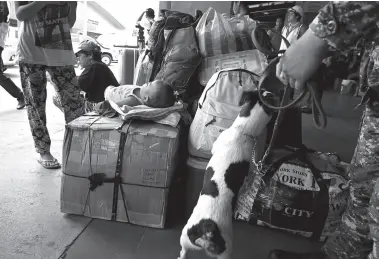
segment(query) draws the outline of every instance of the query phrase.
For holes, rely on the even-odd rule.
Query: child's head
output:
[[[140,96],[145,105],[155,108],[165,108],[173,106],[175,102],[175,97],[173,88],[168,84],[165,82],[161,80],[156,80],[154,81],[149,83],[142,86],[140,92]]]

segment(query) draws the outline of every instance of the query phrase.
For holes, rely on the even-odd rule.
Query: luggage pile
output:
[[[196,12],[195,16],[174,11],[161,10],[161,15],[151,27],[147,50],[140,54],[134,72],[133,84],[142,85],[157,79],[164,80],[172,85],[180,101],[193,117],[191,125],[185,124],[183,115],[180,123],[167,125],[157,120],[142,120],[138,116],[131,119],[124,115],[116,118],[110,118],[88,114],[73,121],[66,126],[63,156],[63,171],[61,193],[61,211],[65,213],[84,215],[89,217],[130,223],[148,227],[165,228],[169,205],[175,203],[168,198],[176,190],[181,191],[180,196],[176,194],[175,215],[181,214],[179,205],[184,205],[184,215],[188,218],[197,202],[204,180],[210,178],[205,169],[211,157],[212,146],[222,132],[231,126],[241,110],[240,102],[244,91],[256,90],[260,79],[268,64],[266,56],[254,47],[250,34],[257,24],[247,16],[229,17],[217,13],[212,7],[206,13]],[[311,157],[308,162],[303,156],[287,155],[293,151],[284,150],[273,152],[269,162],[276,165],[262,180],[259,170],[253,166],[240,191],[234,215],[235,219],[283,230],[323,240],[332,232],[346,206],[347,192],[347,180],[337,161],[331,161],[327,155],[307,150]],[[258,161],[263,157],[270,132],[270,128],[255,140],[254,160]],[[326,181],[315,182],[315,175]],[[257,180],[264,184],[257,189]]]
[[[182,132],[188,119],[183,113],[181,122],[177,122],[173,113],[179,114],[173,106],[162,112],[153,111],[155,119],[146,114],[146,110],[138,116],[138,109],[133,111],[132,120],[117,110],[120,116],[116,118],[87,114],[73,121],[66,126],[66,131],[64,142],[61,195],[61,209],[63,213],[83,215],[89,217],[122,222],[157,228],[164,228],[168,209],[169,193],[175,179],[174,175],[181,160]],[[180,99],[185,100],[189,93],[190,81],[201,61],[201,57],[196,40],[195,27],[201,13],[195,18],[188,14],[172,11],[162,10],[162,16],[155,23],[150,31],[151,37],[148,45],[151,47],[139,56],[129,52],[134,61],[137,56],[138,60],[135,70],[134,84],[138,85],[158,79],[168,82],[173,86]],[[131,79],[127,74],[119,76],[122,80]],[[166,117],[161,115],[172,109]]]

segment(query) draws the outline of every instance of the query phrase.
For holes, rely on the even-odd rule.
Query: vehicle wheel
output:
[[[102,59],[101,59],[103,63],[104,63],[108,66],[110,65],[112,61],[112,57],[108,54],[102,54]]]

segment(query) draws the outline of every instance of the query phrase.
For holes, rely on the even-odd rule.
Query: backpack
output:
[[[150,29],[149,33],[148,48],[150,50],[149,55],[150,58],[154,63],[153,71],[150,80],[154,80],[155,77],[159,70],[162,59],[164,55],[164,49],[166,38],[164,34],[164,29],[168,29],[172,30],[186,27],[191,26],[195,26],[195,19],[192,15],[175,11],[168,10],[162,9],[160,12],[160,17],[155,21]]]
[[[198,107],[193,121],[190,127],[188,143],[188,148],[190,155],[203,158],[210,159],[212,155],[211,152],[213,144],[221,133],[232,125],[234,121],[237,117],[241,109],[240,102],[244,91],[252,91],[256,89],[258,84],[259,76],[247,70],[241,69],[223,69],[213,75],[207,84],[198,102]]]
[[[158,80],[163,80],[172,85],[174,89],[179,95],[183,101],[187,102],[188,98],[187,87],[201,61],[201,57],[196,37],[195,28],[197,22],[200,18],[202,13],[197,10],[196,15],[196,19],[191,15],[175,11],[161,10],[161,16],[153,25],[150,31],[150,36],[148,44],[149,52],[149,59],[152,65],[149,81]]]
[[[190,98],[193,92],[197,92],[192,89],[187,90],[188,85],[191,85],[191,88],[197,86],[194,84],[189,84],[190,80],[193,76],[202,59],[196,39],[195,29],[191,25],[189,27],[171,30],[164,30],[164,34],[168,34],[165,42],[164,51],[164,55],[161,62],[160,69],[154,79],[155,80],[163,80],[171,85],[185,103]]]

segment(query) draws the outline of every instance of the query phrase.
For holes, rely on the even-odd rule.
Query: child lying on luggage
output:
[[[118,87],[110,86],[105,90],[105,100],[109,100],[114,102],[120,107],[124,105],[130,106],[145,105],[154,108],[165,108],[173,106],[175,102],[175,96],[173,88],[168,84],[161,80],[157,80],[147,83],[142,86],[130,85],[123,85]]]

